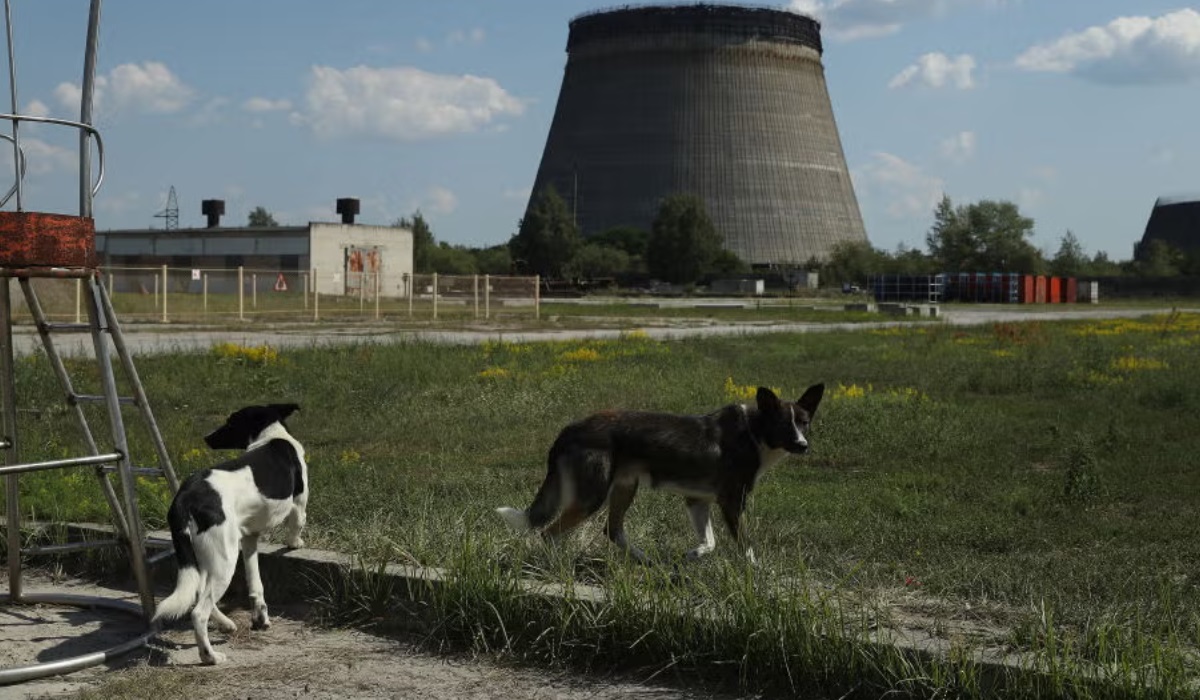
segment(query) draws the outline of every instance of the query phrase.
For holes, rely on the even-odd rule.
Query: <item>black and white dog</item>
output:
[[[646,561],[641,551],[629,543],[623,526],[625,515],[640,485],[682,495],[700,543],[686,555],[693,560],[715,549],[715,539],[710,519],[710,505],[715,501],[730,532],[752,564],[755,557],[741,523],[750,493],[767,468],[787,455],[807,452],[809,427],[824,393],[824,384],[811,385],[796,402],[783,401],[768,388],[758,387],[755,405],[731,404],[706,415],[681,415],[665,413],[610,411],[596,413],[563,429],[549,451],[547,475],[528,510],[497,508],[504,520],[517,531],[541,530],[550,539],[569,532],[608,504],[607,536],[637,560]]]
[[[266,629],[270,624],[258,567],[257,547],[260,535],[281,523],[285,526],[284,541],[288,547],[302,548],[301,532],[306,522],[306,505],[309,494],[304,448],[289,433],[283,421],[300,407],[294,403],[244,407],[230,415],[224,424],[203,439],[213,449],[241,449],[246,451],[236,458],[189,476],[181,485],[167,513],[178,567],[176,590],[159,605],[154,620],[170,621],[190,612],[200,657],[203,664],[215,664],[226,660],[224,655],[212,649],[207,628],[210,615],[222,630],[233,633],[237,625],[217,608],[235,573],[238,550],[242,552],[247,583],[253,607],[252,629]]]

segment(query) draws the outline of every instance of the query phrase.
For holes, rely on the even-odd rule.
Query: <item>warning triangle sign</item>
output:
[[[273,290],[279,292],[287,291],[288,287],[283,273],[279,273],[279,274],[273,288]]]

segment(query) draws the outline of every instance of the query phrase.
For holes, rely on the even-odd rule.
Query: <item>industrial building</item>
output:
[[[781,9],[701,4],[669,6],[638,6],[584,14],[570,21],[566,64],[557,104],[529,204],[549,185],[567,201],[584,236],[625,225],[649,230],[663,199],[678,193],[701,197],[727,248],[754,266],[790,266],[828,257],[836,243],[867,241],[826,84],[819,22],[809,17]]]
[[[177,269],[210,270],[234,270],[238,268],[282,274],[283,284],[298,292],[310,272],[316,271],[316,292],[331,295],[358,295],[364,284],[371,297],[377,288],[381,297],[405,297],[413,270],[413,238],[410,229],[354,223],[360,207],[357,198],[337,199],[338,223],[311,222],[303,226],[229,227],[219,225],[225,208],[223,200],[203,200],[202,213],[208,218],[205,229],[157,229],[96,231],[96,252],[105,268],[146,268],[152,277],[152,269],[163,265]],[[135,275],[121,275],[117,291],[135,291],[120,286],[136,287],[145,283]],[[274,273],[255,277],[260,285],[272,289],[281,278]],[[233,277],[212,280],[214,285],[236,285]],[[213,287],[212,292],[234,291]]]
[[[1140,243],[1135,246],[1135,258],[1141,258],[1139,251],[1145,249],[1146,244],[1156,240],[1164,242],[1177,249],[1186,253],[1200,251],[1200,194],[1191,196],[1161,197],[1156,200]]]

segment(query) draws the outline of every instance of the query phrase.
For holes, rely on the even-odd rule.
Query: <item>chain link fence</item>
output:
[[[98,272],[120,318],[138,322],[313,321],[336,319],[398,320],[407,319],[484,319],[540,316],[540,278],[533,276],[407,274],[387,276],[377,272],[325,271],[319,269],[287,271],[245,268],[225,269],[188,269],[165,267],[102,267]],[[86,321],[81,280],[37,279],[32,282],[48,318],[60,321]],[[20,293],[14,295],[14,319],[31,319]]]

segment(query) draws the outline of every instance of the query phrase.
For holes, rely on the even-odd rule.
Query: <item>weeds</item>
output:
[[[1200,316],[1180,313],[1168,318],[974,329],[906,328],[901,332],[782,335],[659,342],[629,334],[621,340],[456,347],[413,344],[280,351],[277,361],[251,364],[207,353],[141,358],[138,366],[181,476],[224,458],[206,449],[200,437],[235,408],[250,402],[294,400],[304,407],[289,423],[308,450],[313,497],[309,504],[311,543],[359,556],[362,577],[326,601],[343,621],[386,623],[415,613],[388,605],[397,591],[373,587],[380,560],[446,567],[452,575],[416,612],[432,641],[544,662],[583,664],[645,664],[662,674],[710,673],[729,685],[876,697],[883,691],[984,697],[993,681],[969,661],[980,650],[967,639],[939,663],[880,652],[862,640],[873,622],[854,606],[903,595],[944,602],[949,610],[999,609],[1012,650],[1039,658],[1039,687],[1006,677],[1006,694],[1029,698],[1041,691],[1081,697],[1117,697],[1088,684],[1098,678],[1143,698],[1187,694],[1200,640],[1200,590],[1193,584],[1200,543],[1193,533],[1200,483],[1193,456],[1200,450]],[[596,410],[615,408],[707,412],[761,384],[791,396],[819,380],[830,390],[814,422],[811,454],[782,462],[758,485],[750,503],[749,530],[767,567],[746,579],[723,532],[715,555],[671,577],[676,556],[695,544],[677,496],[640,493],[628,520],[629,537],[663,565],[642,570],[614,558],[595,521],[554,551],[512,540],[490,511],[498,505],[526,506],[544,475],[546,449],[562,425]],[[78,451],[70,415],[45,387],[54,382],[43,357],[17,362],[23,459],[50,459]],[[37,473],[22,478],[22,507],[31,515],[51,520],[106,519],[93,477]],[[569,593],[554,603],[530,595],[521,581],[531,578]],[[148,484],[143,511],[160,527],[167,501]],[[132,435],[135,461],[150,462],[153,450],[145,436]],[[603,605],[589,598],[584,584],[603,584]]]

